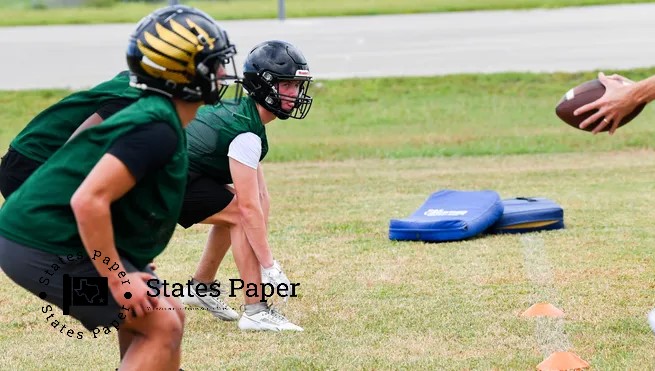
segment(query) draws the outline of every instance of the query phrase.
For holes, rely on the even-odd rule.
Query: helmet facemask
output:
[[[224,50],[213,53],[204,58],[196,67],[196,84],[199,88],[202,100],[207,104],[213,105],[218,103],[222,98],[230,86],[229,82],[237,80],[236,71],[236,67],[234,61],[235,47],[231,46]],[[231,67],[233,74],[226,74],[226,70]],[[223,74],[219,76],[217,72],[222,70]]]
[[[313,98],[307,94],[312,78],[307,70],[298,70],[295,76],[278,75],[269,71],[265,71],[260,74],[261,81],[268,86],[268,94],[263,98],[265,108],[273,113],[279,118],[284,120],[289,118],[300,119],[304,119],[312,106]],[[297,96],[280,94],[280,84],[285,82],[294,82],[298,83],[298,92]],[[282,108],[283,101],[294,102],[292,110],[286,110]]]

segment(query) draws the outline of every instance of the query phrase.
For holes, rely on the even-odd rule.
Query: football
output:
[[[557,105],[556,109],[556,113],[559,118],[570,126],[580,129],[579,126],[585,119],[594,114],[598,110],[593,110],[578,116],[574,116],[574,111],[578,108],[594,101],[602,97],[605,92],[605,86],[597,79],[595,79],[581,84],[569,90],[562,98]],[[622,119],[618,127],[625,125],[637,116],[643,109],[645,105],[643,104],[638,106],[635,110]],[[591,131],[602,121],[602,119],[599,120],[580,130]],[[600,131],[604,132],[609,130],[612,125],[607,125]]]

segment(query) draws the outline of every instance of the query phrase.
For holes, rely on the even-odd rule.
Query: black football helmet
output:
[[[153,91],[190,102],[203,101],[208,104],[217,104],[228,87],[221,80],[236,77],[233,58],[236,53],[236,47],[230,43],[226,32],[208,15],[197,9],[181,5],[176,5],[157,10],[141,20],[130,38],[127,50],[127,61],[131,73],[132,85],[140,89]],[[216,76],[217,68],[221,65],[227,69],[231,65],[235,72],[233,76]]]
[[[312,106],[313,98],[307,94],[312,77],[310,73],[308,64],[305,58],[298,48],[288,42],[274,40],[264,42],[254,47],[247,56],[244,63],[242,84],[248,94],[258,103],[281,119],[293,118],[298,119],[304,119]],[[284,81],[300,81],[298,97],[285,96],[279,93],[279,84]],[[281,103],[285,99],[294,101],[294,108],[290,111],[283,110]]]

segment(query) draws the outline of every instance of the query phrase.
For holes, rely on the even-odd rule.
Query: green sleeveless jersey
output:
[[[174,106],[170,99],[157,95],[145,95],[136,102],[111,117],[102,124],[83,131],[51,156],[5,203],[0,210],[0,235],[22,245],[59,255],[74,253],[84,250],[70,202],[73,194],[92,169],[117,139],[139,125],[145,125],[156,122],[166,122],[178,136],[177,149],[167,164],[159,171],[148,173],[129,191],[111,205],[111,211],[115,242],[119,254],[141,269],[164,250],[174,231],[182,205],[188,171],[188,162],[185,133]]]
[[[11,143],[11,147],[23,155],[33,160],[43,163],[68,140],[71,135],[83,122],[109,100],[118,99],[138,99],[142,92],[129,86],[129,73],[125,71],[120,73],[112,79],[96,86],[89,90],[77,92],[70,95],[43,111],[33,119],[28,124]]]
[[[249,132],[253,133],[261,138],[262,146],[260,161],[264,159],[268,151],[268,145],[265,128],[261,120],[254,101],[249,97],[244,97],[237,106],[232,106],[223,104],[202,107],[192,122],[186,128],[188,140],[189,162],[189,171],[209,176],[224,184],[232,184],[232,178],[230,173],[228,153],[230,144],[236,136]]]

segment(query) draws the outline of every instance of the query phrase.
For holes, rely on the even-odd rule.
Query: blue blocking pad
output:
[[[564,224],[562,207],[550,199],[537,197],[533,198],[527,197],[520,197],[518,198],[506,199],[502,201],[504,206],[504,213],[497,223],[492,226],[489,233],[521,233],[545,230],[552,230],[565,228]]]
[[[461,240],[475,236],[486,230],[498,220],[503,213],[503,204],[498,194],[492,190],[478,191],[467,191],[441,190],[431,195],[420,208],[407,218],[390,220],[389,238],[393,240],[437,242]]]

